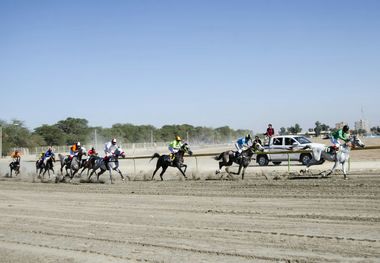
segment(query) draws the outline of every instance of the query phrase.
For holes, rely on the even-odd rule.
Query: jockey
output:
[[[98,154],[93,146],[88,152],[88,156],[90,157],[95,156],[99,155]]]
[[[260,144],[262,147],[262,142],[259,137],[259,136],[256,135],[255,137],[255,141],[254,139],[253,144]]]
[[[13,158],[13,162],[18,163],[20,162],[21,155],[19,151],[17,150],[15,150],[15,151],[11,153],[11,158]]]
[[[45,166],[47,162],[52,156],[53,158],[54,154],[52,147],[50,146],[46,152],[44,154],[42,158],[42,162],[43,162]]]
[[[119,148],[119,145],[118,147],[117,142],[115,138],[113,138],[110,142],[106,143],[104,147],[105,157],[105,158],[103,159],[108,160],[110,156],[112,156],[117,148]]]
[[[345,142],[349,141],[349,129],[348,125],[344,125],[342,129],[339,129],[331,134],[331,144],[332,142],[333,146],[331,146],[331,154],[334,154],[339,150],[340,144],[339,140],[343,140]]]
[[[177,135],[176,137],[175,135],[175,140],[170,143],[168,147],[168,148],[170,152],[170,160],[173,161],[175,156],[175,152],[176,154],[183,145],[182,142],[181,137]]]
[[[70,160],[75,156],[77,156],[80,148],[81,148],[81,145],[79,141],[78,142],[71,146],[70,149]]]
[[[250,134],[248,134],[244,137],[242,137],[237,140],[235,144],[235,146],[237,150],[235,154],[235,157],[239,157],[243,150],[243,148],[248,147],[249,142],[251,141],[252,143],[252,139]]]
[[[89,159],[88,162],[89,160],[92,164],[93,166],[95,162],[95,158],[98,154],[93,146],[88,152]]]

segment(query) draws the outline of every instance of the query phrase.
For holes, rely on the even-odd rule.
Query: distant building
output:
[[[361,120],[355,122],[355,130],[365,130],[367,132],[371,131],[370,130],[368,121],[364,120],[361,119]]]
[[[344,125],[347,125],[347,123],[343,122],[339,122],[341,123],[336,123],[335,125],[335,129],[342,129]]]

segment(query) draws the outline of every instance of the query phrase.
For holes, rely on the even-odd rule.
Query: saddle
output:
[[[334,155],[340,150],[334,146],[330,146],[326,148],[326,152],[332,155]]]

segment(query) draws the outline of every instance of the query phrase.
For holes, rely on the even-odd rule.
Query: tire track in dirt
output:
[[[364,239],[348,237],[334,236],[310,235],[300,234],[281,232],[271,231],[251,230],[245,229],[243,230],[237,229],[219,228],[201,227],[188,228],[184,227],[170,227],[153,225],[151,226],[145,224],[119,223],[107,223],[110,225],[117,227],[137,227],[142,228],[151,227],[157,229],[169,230],[188,231],[190,232],[195,230],[204,231],[220,232],[243,233],[250,233],[266,235],[296,237],[310,239],[343,240],[353,242],[359,242],[380,243],[380,239]],[[93,224],[98,224],[102,225],[105,222],[90,220],[78,220],[68,219],[39,217],[33,216],[3,215],[6,217],[12,217],[19,218],[21,217],[25,219],[29,218],[33,219],[37,219],[40,221],[55,220],[67,223],[69,225],[74,225],[77,223]],[[37,232],[34,230],[24,230],[24,232]],[[4,228],[4,225],[0,227],[0,228]]]
[[[146,247],[162,248],[171,250],[182,251],[212,255],[219,256],[224,256],[237,257],[246,259],[251,260],[260,260],[280,262],[293,262],[292,258],[262,256],[247,254],[237,253],[233,253],[221,251],[209,250],[203,249],[187,248],[179,246],[173,246],[161,244],[155,244],[147,242],[139,242],[119,240],[112,239],[106,238],[100,238],[84,236],[70,234],[59,234],[40,231],[28,231],[31,233],[50,236],[70,238],[76,238],[88,240],[90,241],[93,240],[105,242],[118,243],[129,245],[135,245],[139,246]],[[40,247],[54,249],[87,253],[95,254],[121,259],[134,260],[148,262],[162,262],[160,261],[153,261],[146,259],[139,259],[122,256],[115,255],[86,249],[82,249],[64,248],[58,246],[35,244],[29,242],[15,241],[10,240],[0,239],[1,242],[5,242]],[[311,257],[309,258],[304,258],[305,262],[315,261],[318,259]],[[302,262],[302,260],[298,260],[297,262]]]

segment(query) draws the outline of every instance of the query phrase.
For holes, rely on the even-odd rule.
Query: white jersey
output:
[[[105,155],[108,156],[112,155],[114,152],[118,147],[115,143],[115,145],[112,144],[112,142],[109,142],[105,144],[104,149]]]

